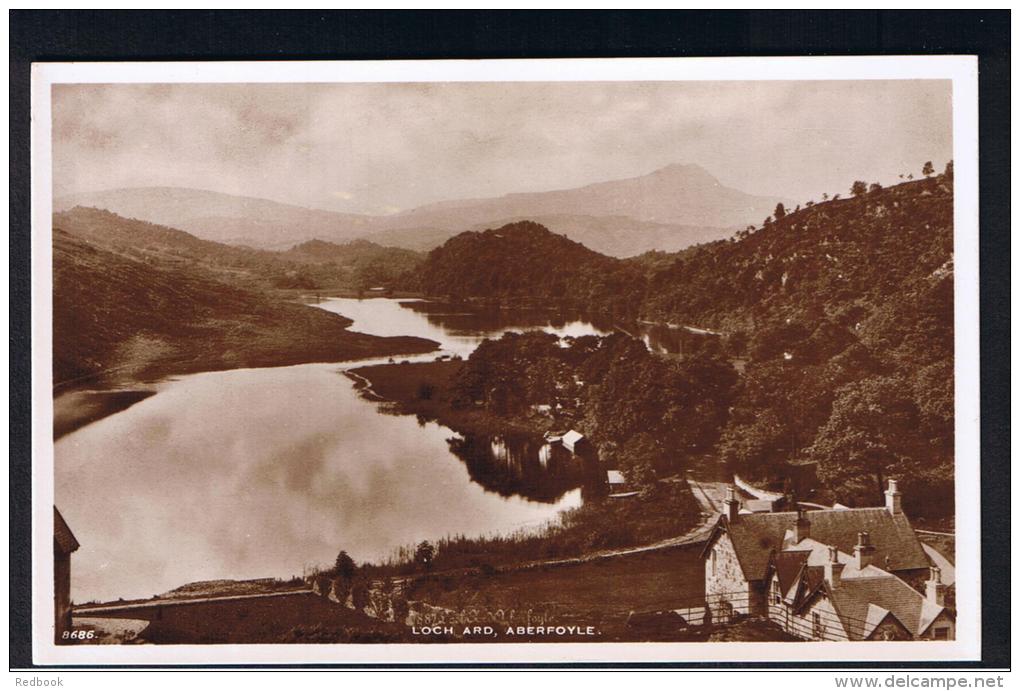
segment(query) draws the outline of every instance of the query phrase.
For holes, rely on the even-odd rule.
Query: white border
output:
[[[32,72],[32,150],[33,534],[33,660],[48,665],[381,663],[640,662],[757,662],[815,660],[877,661],[936,661],[980,659],[980,587],[978,205],[977,58],[972,56],[908,56],[902,57],[823,57],[403,61],[325,62],[35,63]],[[59,83],[195,83],[505,81],[658,81],[873,80],[944,79],[953,81],[953,142],[955,178],[955,314],[956,428],[957,640],[951,642],[755,643],[597,643],[125,646],[55,646],[52,641],[52,551],[53,457],[52,420],[52,272],[51,85]]]

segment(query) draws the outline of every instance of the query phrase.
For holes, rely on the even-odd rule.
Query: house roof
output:
[[[838,588],[828,588],[829,596],[851,640],[866,639],[885,616],[882,612],[888,612],[914,636],[922,635],[945,608],[930,601],[901,579],[891,574],[879,576],[841,578]]]
[[[80,545],[57,508],[54,505],[54,541],[55,547],[65,554],[69,554],[77,550]]]
[[[935,604],[897,576],[872,564],[857,569],[853,556],[837,550],[836,555],[841,567],[837,587],[825,580],[825,565],[831,557],[830,547],[812,538],[808,538],[772,557],[772,562],[777,574],[783,569],[788,574],[794,563],[802,564],[794,583],[783,591],[795,610],[801,611],[819,596],[827,596],[831,602],[850,640],[866,640],[882,622],[891,618],[913,636],[921,635],[944,610],[942,606]]]
[[[624,484],[625,480],[624,476],[620,471],[616,470],[607,470],[607,480],[609,484]]]
[[[859,532],[868,532],[874,549],[873,561],[891,571],[928,568],[929,563],[924,551],[906,516],[902,513],[893,515],[884,508],[864,508],[862,509],[807,511],[806,516],[810,523],[810,537],[818,542],[834,546],[844,553],[852,553]],[[765,576],[770,553],[782,551],[787,544],[787,531],[792,528],[797,517],[797,512],[742,514],[734,521],[730,522],[723,518],[721,524],[729,533],[745,578],[758,581]]]
[[[780,589],[784,595],[788,593],[798,577],[802,568],[807,561],[810,551],[794,551],[790,550],[777,553],[774,556],[774,564],[775,572],[778,576]]]
[[[562,442],[569,444],[574,444],[585,438],[582,434],[574,430],[570,430],[562,436]]]
[[[805,563],[802,567],[797,577],[797,581],[788,596],[792,600],[794,609],[798,609],[812,599],[813,595],[821,591],[825,587],[824,567],[818,566],[812,566]]]

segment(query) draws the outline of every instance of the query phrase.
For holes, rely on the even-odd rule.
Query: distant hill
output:
[[[424,257],[408,250],[380,246],[366,241],[355,241],[342,245],[316,240],[280,252],[230,245],[202,239],[181,230],[121,216],[102,209],[75,207],[54,215],[54,225],[94,245],[136,257],[196,265],[219,273],[220,279],[238,283],[279,288],[335,288],[356,289],[391,283],[395,277],[413,269]]]
[[[676,251],[692,245],[720,239],[731,235],[735,229],[759,222],[772,213],[777,203],[789,200],[754,196],[726,187],[701,167],[694,165],[671,165],[644,176],[598,183],[578,188],[543,192],[510,194],[496,198],[447,201],[424,206],[385,218],[384,227],[372,238],[390,245],[429,249],[459,230],[477,230],[496,227],[520,220],[530,220],[605,254],[626,257],[652,250]]]
[[[228,244],[241,244],[270,249],[284,249],[302,241],[314,238],[341,242],[357,238],[369,231],[373,222],[372,217],[313,209],[256,198],[223,194],[209,191],[174,187],[141,187],[73,195],[54,199],[54,210],[60,212],[80,205],[108,210],[118,215],[184,230],[200,238]]]
[[[476,224],[464,229],[479,231],[521,221],[532,221],[582,244],[595,251],[614,257],[628,257],[651,251],[675,252],[693,245],[730,237],[736,229],[659,223],[620,216],[605,216],[554,214],[504,218],[494,218],[490,221]],[[426,251],[440,245],[453,235],[447,229],[431,227],[401,228],[379,231],[371,236],[377,243]]]
[[[727,187],[696,165],[672,165],[643,176],[554,191],[510,194],[501,197],[445,201],[386,216],[348,214],[312,209],[259,199],[184,188],[133,188],[69,196],[54,200],[57,212],[79,206],[103,208],[123,216],[181,229],[206,240],[271,249],[284,249],[312,239],[343,243],[360,237],[385,245],[422,251],[432,249],[459,232],[494,227],[518,220],[533,220],[602,252],[616,256],[629,256],[651,250],[674,251],[695,244],[719,239],[772,213],[779,199],[753,196]]]
[[[914,514],[951,515],[953,494],[953,185],[951,169],[945,174],[799,208],[730,238],[693,247],[672,255],[652,253],[626,260],[603,256],[533,223],[519,223],[489,231],[462,233],[431,252],[420,272],[420,289],[443,296],[559,300],[616,317],[706,327],[722,332],[724,338],[705,340],[705,349],[721,348],[744,372],[716,454],[743,475],[782,485],[790,461],[815,460],[826,493],[818,498],[866,505],[881,501],[886,478],[898,477]]]
[[[417,265],[425,258],[423,254],[412,250],[383,246],[377,243],[362,239],[340,244],[316,239],[299,244],[279,253],[280,258],[305,263],[331,263],[343,265],[360,265],[383,261],[401,266],[405,270]]]
[[[523,221],[479,232],[471,231],[459,234],[430,252],[426,260],[414,274],[407,277],[408,287],[433,295],[447,295],[455,297],[506,298],[553,298],[587,305],[596,300],[609,309],[620,299],[632,293],[633,286],[642,284],[643,276],[636,264],[599,254],[564,236],[553,233],[540,224]],[[621,310],[635,305],[616,305]]]
[[[391,286],[397,278],[417,269],[424,259],[424,254],[411,250],[384,246],[365,240],[358,240],[340,244],[315,239],[299,244],[278,255],[283,259],[305,265],[302,271],[306,275],[313,276],[319,274],[344,276],[349,287],[356,289],[365,289],[378,286]]]
[[[391,217],[392,225],[403,225],[406,220],[413,219],[413,226],[449,227],[453,221],[464,224],[490,223],[495,219],[523,217],[533,218],[554,215],[604,217],[623,217],[652,223],[710,227],[739,227],[762,220],[773,211],[777,202],[788,200],[753,196],[724,186],[712,175],[698,165],[670,165],[643,176],[597,183],[577,188],[545,192],[515,193],[496,198],[448,201],[423,206]]]
[[[167,254],[151,253],[135,255],[100,246],[56,225],[53,232],[53,288],[54,382],[60,388],[86,383],[131,381],[185,372],[341,360],[366,356],[428,351],[436,344],[417,338],[381,338],[347,331],[350,321],[326,311],[273,298],[231,282],[224,282],[219,274],[195,263],[177,261]]]

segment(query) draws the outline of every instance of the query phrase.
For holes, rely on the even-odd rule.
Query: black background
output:
[[[33,61],[171,60],[394,59],[956,54],[979,55],[980,189],[982,596],[982,663],[928,663],[928,667],[1010,666],[1010,626],[1009,303],[1010,12],[1006,11],[730,11],[610,12],[354,11],[350,12],[204,11],[10,11],[10,666],[31,667],[31,440],[30,263],[30,66]],[[760,665],[754,667],[832,667],[822,660],[807,663]],[[838,663],[845,668],[891,667],[891,663]],[[671,667],[747,667],[736,662],[729,665],[685,663]],[[959,465],[978,462],[976,458],[957,458]]]

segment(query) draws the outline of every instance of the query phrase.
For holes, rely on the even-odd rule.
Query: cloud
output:
[[[665,82],[553,83],[61,85],[54,87],[54,182],[56,193],[145,185],[187,186],[348,211],[374,213],[383,208],[405,209],[440,200],[562,188],[645,173],[671,163],[699,163],[729,185],[748,191],[805,199],[842,190],[855,178],[890,182],[929,159],[942,163],[951,156],[951,90],[948,81],[833,81],[829,82]]]

